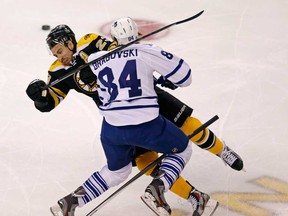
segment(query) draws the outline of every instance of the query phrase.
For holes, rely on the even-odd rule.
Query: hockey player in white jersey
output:
[[[157,95],[154,89],[154,82],[153,73],[156,71],[161,75],[168,79],[176,85],[182,87],[190,85],[192,81],[190,66],[184,60],[169,52],[165,51],[159,47],[154,45],[150,45],[134,44],[123,50],[92,64],[91,69],[97,77],[97,81],[99,97],[102,103],[99,107],[100,112],[104,117],[101,133],[101,140],[107,158],[108,166],[106,175],[111,176],[113,173],[123,169],[130,170],[133,146],[137,146],[153,150],[167,155],[160,166],[158,175],[153,180],[151,184],[146,188],[146,192],[143,198],[150,207],[159,215],[169,215],[171,210],[164,197],[164,192],[168,191],[171,186],[176,180],[190,158],[192,153],[191,141],[189,141],[186,135],[176,126],[159,114],[159,106],[157,102]],[[99,52],[89,56],[89,62],[107,53],[105,52]],[[135,40],[134,36],[130,36],[127,40]],[[125,179],[130,171],[126,171]],[[117,21],[112,25],[118,25]]]
[[[180,176],[170,189],[170,191],[183,198],[188,200],[191,204],[194,211],[192,215],[203,215],[212,215],[218,206],[218,202],[214,200],[210,199],[210,196],[198,190],[187,181]],[[160,113],[163,113],[165,117],[175,124],[175,115],[184,107],[188,108],[181,114],[181,118],[187,118],[187,121],[191,119],[196,119],[191,117],[192,109],[165,91],[154,86],[158,97],[158,102],[160,106]],[[130,42],[131,39],[134,40],[138,38],[138,28],[136,23],[129,17],[124,17],[117,20],[117,26],[114,22],[111,26],[111,37],[120,45],[125,45]],[[136,146],[135,165],[141,170],[151,162],[156,159],[157,153],[137,147]],[[165,82],[160,84],[174,90],[176,86],[168,80],[161,77],[157,79]],[[198,120],[199,123],[193,122],[192,126],[190,120],[188,124],[184,124],[190,128],[188,134],[194,129],[202,123]],[[215,138],[218,142],[214,143],[213,147],[219,148],[222,144],[220,140],[216,137]],[[151,208],[146,198],[147,193],[141,197],[144,202]],[[210,132],[206,134],[214,134],[208,129],[204,129]],[[197,142],[199,138],[190,140],[195,143],[195,139]],[[176,123],[176,124],[180,129],[181,123]],[[152,176],[156,169],[156,167],[154,171],[150,171]],[[187,135],[187,131],[181,127],[181,130],[186,132]],[[159,83],[155,79],[153,84]],[[189,194],[188,198],[183,194]],[[191,110],[191,113],[189,114],[188,110]],[[168,111],[163,112],[163,109]],[[202,134],[205,134],[204,130]],[[147,159],[151,157],[151,160]],[[169,112],[168,116],[167,112]]]

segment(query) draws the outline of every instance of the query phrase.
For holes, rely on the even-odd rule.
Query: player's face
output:
[[[73,46],[71,49],[69,42],[68,42],[67,46],[64,45],[60,43],[57,44],[52,48],[51,49],[52,54],[60,61],[61,61],[63,65],[68,66],[71,64],[73,57],[73,52],[72,50]]]

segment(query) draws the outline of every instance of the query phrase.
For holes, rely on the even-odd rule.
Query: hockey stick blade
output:
[[[139,178],[158,163],[163,160],[166,155],[163,154],[147,166],[133,177],[129,180],[123,185],[108,197],[97,206],[89,212],[86,216],[91,216],[97,212],[99,210],[117,195],[124,189],[129,185]],[[220,118],[216,115],[200,126],[192,133],[188,136],[189,139],[196,135],[213,123]]]
[[[179,21],[175,23],[176,25],[181,24],[185,22],[191,21],[191,20],[195,19],[201,15],[203,15],[201,14],[205,11],[203,9],[202,11],[195,15],[189,18]]]
[[[190,21],[199,17],[204,11],[203,9],[202,11],[191,17],[173,23],[163,27],[150,33],[139,38],[126,44],[127,45],[120,46],[114,49],[100,57],[95,59],[90,62],[86,63],[82,65],[77,68],[67,72],[66,74],[43,87],[43,90],[45,90],[55,85],[69,77],[76,73],[78,71],[98,61],[100,61],[105,58],[123,49],[144,39],[162,31],[172,26],[177,25]]]
[[[190,21],[197,18],[198,17],[205,11],[203,9],[202,11],[191,17],[187,18],[183,20],[178,21],[163,27],[150,33],[139,38],[134,41],[131,42],[127,44],[128,45],[124,47],[126,47],[139,41],[151,36],[164,30],[171,27],[172,26],[182,24],[182,23]]]

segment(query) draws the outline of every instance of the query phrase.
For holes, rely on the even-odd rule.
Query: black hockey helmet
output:
[[[72,51],[76,51],[76,46],[77,42],[76,41],[74,32],[71,30],[69,26],[63,24],[57,26],[51,30],[46,39],[46,42],[50,50],[52,48],[57,44],[60,43],[66,46],[69,40],[71,40],[74,45],[74,50]]]

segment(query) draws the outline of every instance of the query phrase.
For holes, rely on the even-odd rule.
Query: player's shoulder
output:
[[[63,66],[62,62],[57,59],[57,60],[54,61],[51,65],[49,69],[49,72],[53,72],[51,73],[58,71],[62,69],[64,69],[64,64]]]
[[[88,46],[90,47],[94,47],[95,50],[94,51],[106,50],[110,50],[114,49],[117,45],[118,44],[114,41],[109,41],[111,40],[101,35],[94,33],[89,33],[80,38],[80,39],[77,44],[77,47],[76,47],[78,51],[83,49]]]
[[[95,33],[91,33],[87,34],[81,37],[77,43],[77,49],[79,49],[81,47],[89,44],[93,41],[99,38],[100,36],[101,38],[101,36]]]
[[[131,47],[144,50],[147,49],[147,50],[154,49],[160,49],[160,47],[154,44],[144,44],[136,43],[138,44],[134,44],[129,47]]]
[[[162,51],[162,47],[161,49],[159,46],[152,44],[134,44],[129,47],[131,48],[136,49],[145,53],[158,53]]]

